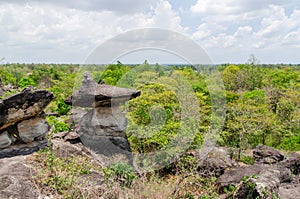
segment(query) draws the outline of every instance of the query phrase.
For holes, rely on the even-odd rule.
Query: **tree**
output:
[[[248,59],[247,64],[253,66],[255,66],[259,64],[261,62],[255,57],[254,53],[253,55],[252,53]]]

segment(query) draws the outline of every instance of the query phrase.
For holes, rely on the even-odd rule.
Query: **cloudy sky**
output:
[[[105,41],[127,31],[149,27],[162,28],[175,31],[193,40],[205,50],[214,63],[245,63],[252,53],[262,63],[300,63],[300,0],[294,0],[157,0],[55,0],[33,1],[11,0],[0,0],[0,57],[6,58],[2,63],[22,62],[31,63],[83,63],[90,53]],[[159,59],[153,62],[159,62]]]

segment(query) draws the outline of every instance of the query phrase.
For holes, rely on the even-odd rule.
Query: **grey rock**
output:
[[[54,97],[52,93],[48,91],[44,90],[35,90],[31,88],[26,88],[21,92],[10,97],[4,99],[0,104],[0,131],[14,124],[23,120],[28,119],[41,113],[47,105],[51,102]]]
[[[80,126],[78,132],[80,136],[84,134],[85,135],[98,136],[107,136],[126,137],[126,132],[125,134],[127,124],[125,116],[121,111],[120,113],[119,107],[102,107],[100,108],[96,108],[92,110],[91,110],[81,118],[80,122]]]
[[[285,159],[285,157],[281,152],[274,149],[270,147],[262,145],[258,145],[253,152],[253,156],[256,162],[258,162],[266,164],[273,164],[281,161]]]
[[[43,138],[49,132],[50,128],[49,124],[47,122],[44,118],[38,117],[30,119],[26,120],[25,120],[17,124],[19,135],[22,141],[26,142],[26,143],[34,141],[35,138]]]
[[[232,197],[238,199],[245,198],[256,198],[269,199],[278,198],[279,196],[279,189],[280,179],[279,181],[280,172],[277,170],[269,169],[265,169],[267,170],[262,170],[259,175],[255,176],[252,176],[246,180],[242,181],[240,185],[238,185],[237,189]]]
[[[226,170],[225,170],[224,174],[219,177],[217,181],[219,192],[223,192],[223,188],[227,187],[230,185],[234,185],[234,186],[238,185],[243,178],[247,176],[252,176],[260,173],[261,170],[265,168],[260,165],[250,165],[252,166],[247,166],[237,167]]]
[[[280,198],[285,199],[294,199],[299,198],[300,194],[300,182],[299,178],[296,182],[290,183],[282,183],[279,188],[279,192]]]
[[[203,153],[196,154],[198,161],[199,168],[203,171],[207,172],[208,174],[210,173],[214,175],[219,176],[223,174],[225,170],[230,168],[234,165],[232,160],[229,157],[226,151],[221,148],[213,147],[211,148],[209,148],[209,149],[206,153],[202,154]]]
[[[32,169],[26,165],[29,165],[26,161],[27,156],[18,156],[16,157],[0,159],[0,163],[1,167],[0,172],[0,199],[30,199],[37,198],[41,195],[32,180]]]
[[[4,149],[0,150],[0,159],[3,158],[7,158],[22,155],[27,155],[35,152],[39,150],[40,149],[44,148],[47,146],[48,142],[47,140],[42,140],[40,141],[36,141],[29,143],[24,144],[22,143],[11,145],[8,147]]]
[[[104,83],[98,84],[94,81],[88,73],[86,73],[82,82],[82,85],[78,92],[75,93],[70,97],[65,100],[65,103],[70,105],[83,107],[87,107],[114,106],[118,106],[122,102],[129,101],[130,99],[138,97],[141,93],[141,91],[113,86],[108,85]]]
[[[97,153],[102,154],[108,156],[112,156],[118,154],[124,154],[131,159],[131,151],[129,143],[127,139],[126,132],[126,126],[127,122],[124,114],[120,110],[118,106],[111,107],[101,107],[95,108],[91,110],[80,119],[78,134],[83,144]]]
[[[5,132],[0,133],[0,149],[3,149],[9,147],[12,143],[13,142],[10,136],[7,131],[3,131]]]
[[[288,169],[293,173],[291,174],[298,175],[300,174],[300,157],[299,155],[295,155],[295,156],[290,157],[286,159],[278,164],[281,168],[286,168]]]

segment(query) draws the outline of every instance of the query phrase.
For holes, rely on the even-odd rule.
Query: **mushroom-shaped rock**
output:
[[[103,82],[98,84],[86,73],[82,82],[82,85],[78,92],[75,93],[65,101],[68,104],[78,107],[95,107],[90,110],[79,119],[79,128],[77,132],[80,136],[80,138],[84,145],[97,152],[108,156],[121,154],[126,156],[127,158],[131,159],[131,152],[129,143],[126,134],[126,128],[127,122],[124,114],[119,107],[120,103],[128,101],[133,98],[137,97],[142,93],[138,90],[134,90],[107,85]]]
[[[133,98],[138,97],[141,93],[141,91],[113,86],[108,85],[103,82],[98,84],[92,79],[88,73],[86,73],[82,82],[82,85],[78,92],[74,93],[72,96],[65,100],[65,103],[70,105],[84,107],[93,107],[114,106],[118,106],[120,102],[125,102]]]

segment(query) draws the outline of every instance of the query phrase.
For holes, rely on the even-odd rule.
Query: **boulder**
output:
[[[25,120],[17,124],[17,127],[19,134],[20,139],[26,143],[34,141],[35,138],[44,138],[47,133],[49,132],[50,128],[49,124],[47,122],[44,118],[38,117],[36,117],[31,119]]]
[[[9,132],[5,131],[1,133],[0,134],[0,149],[6,148],[7,147],[11,145],[13,141],[12,142],[11,136],[7,133]]]
[[[91,110],[86,114],[82,117],[79,123],[79,128],[78,133],[79,135],[86,134],[84,135],[99,136],[109,136],[122,137],[126,137],[126,132],[125,134],[127,124],[125,116],[119,109],[119,107],[102,107],[100,108],[96,108]]]
[[[127,121],[124,113],[120,111],[120,104],[140,95],[142,91],[107,85],[104,81],[99,84],[94,81],[88,73],[85,73],[80,89],[71,96],[65,100],[65,103],[73,106],[72,113],[72,118],[75,122],[80,124],[77,132],[83,144],[98,153],[109,156],[118,155],[125,155],[130,159],[132,159],[131,151],[129,143],[127,139],[126,132]],[[76,108],[74,111],[74,107],[91,107],[94,108],[86,112]]]
[[[11,145],[8,147],[1,150],[0,151],[0,159],[5,158],[7,158],[22,155],[27,155],[37,151],[40,149],[47,147],[48,141],[46,140],[42,140],[40,141],[36,141],[28,143],[19,143]]]
[[[290,170],[292,174],[297,175],[299,175],[300,173],[300,157],[299,155],[295,155],[293,156],[292,156],[279,163],[279,166],[282,168],[286,168]]]
[[[127,123],[124,114],[120,112],[119,107],[115,106],[113,107],[101,107],[90,110],[87,114],[82,117],[79,124],[79,128],[78,133],[83,144],[96,152],[104,154],[110,156],[119,153],[127,153],[131,151],[129,143],[127,140],[126,131],[126,125]]]
[[[41,113],[52,100],[54,97],[52,93],[48,91],[44,90],[35,90],[32,88],[26,88],[21,92],[10,97],[6,98],[0,102],[0,131],[20,121],[28,119]]]
[[[244,198],[254,198],[269,199],[278,198],[279,196],[279,189],[280,179],[279,181],[280,171],[271,169],[267,169],[262,171],[261,170],[260,174],[256,176],[256,175],[252,176],[247,179],[243,180],[240,185],[237,186],[237,189],[232,197],[237,199]]]
[[[18,156],[16,157],[0,159],[0,163],[1,167],[0,172],[0,199],[23,199],[44,198],[41,194],[37,188],[36,190],[36,184],[32,180],[33,170],[28,166],[28,162],[26,160],[27,156]]]
[[[223,174],[225,170],[230,168],[234,165],[232,160],[229,157],[227,153],[224,149],[215,147],[211,147],[213,148],[209,148],[208,152],[196,154],[196,156],[198,160],[198,164],[200,169],[208,174],[212,174],[216,176],[219,176]],[[204,151],[206,150],[202,150],[200,151]]]
[[[252,176],[260,173],[261,170],[265,168],[260,165],[252,165],[250,166],[245,166],[237,167],[226,170],[225,170],[224,174],[219,177],[217,181],[219,192],[222,192],[224,187],[229,187],[229,185],[232,185],[237,186],[241,181],[244,177],[248,176]]]
[[[281,161],[285,159],[285,157],[281,152],[274,149],[270,147],[262,145],[258,145],[254,150],[253,152],[253,156],[256,162],[267,164],[273,164]]]

